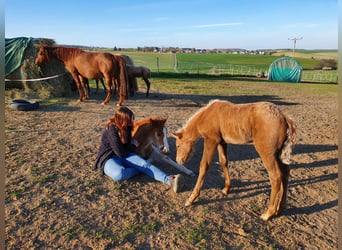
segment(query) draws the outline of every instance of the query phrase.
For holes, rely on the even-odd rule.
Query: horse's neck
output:
[[[134,129],[132,133],[132,136],[139,141],[143,141],[143,140],[145,141],[147,137],[145,131],[149,131],[150,129],[150,125],[149,127],[148,123],[145,123],[138,126],[139,127],[134,126]]]
[[[133,129],[132,134],[134,137],[136,133],[140,130],[141,130],[141,128],[143,125],[151,123],[150,122],[150,118],[146,118],[142,119],[138,121],[134,122],[134,126]]]
[[[147,158],[150,154],[153,149],[152,147],[152,143],[149,137],[150,136],[146,136],[145,129],[149,130],[150,129],[148,125],[140,125],[132,134],[134,139],[138,140],[139,141],[139,145],[136,150],[136,153],[143,157],[143,158]]]
[[[198,124],[200,121],[201,117],[197,114],[196,116],[190,118],[186,124],[183,128],[184,133],[188,140],[195,141],[201,136],[198,129]]]
[[[63,62],[66,62],[71,59],[75,56],[81,53],[81,50],[79,49],[73,48],[55,47],[50,47],[55,49],[50,49],[50,55],[54,58]]]

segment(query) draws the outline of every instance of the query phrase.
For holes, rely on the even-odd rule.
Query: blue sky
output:
[[[272,49],[285,48],[292,48],[293,42],[289,38],[304,38],[297,42],[297,49],[338,49],[338,0],[332,0],[215,0],[170,0],[166,1],[154,0],[134,0],[128,1],[106,0],[89,1],[63,0],[54,1],[46,0],[6,0],[5,5],[5,37],[9,38],[22,36],[40,38],[52,38],[59,44],[111,47],[117,46],[122,48],[152,46],[164,47],[215,48]]]

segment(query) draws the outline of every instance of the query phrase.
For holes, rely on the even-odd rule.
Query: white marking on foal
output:
[[[163,138],[164,148],[162,150],[163,153],[165,154],[169,153],[170,149],[167,138],[167,129],[165,126],[163,129],[164,136]]]

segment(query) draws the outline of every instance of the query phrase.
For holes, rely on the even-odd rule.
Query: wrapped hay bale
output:
[[[28,95],[37,98],[41,98],[60,97],[71,96],[74,84],[72,78],[69,73],[65,70],[64,66],[61,62],[54,60],[51,61],[42,66],[35,65],[35,60],[40,44],[51,45],[55,44],[54,40],[50,39],[17,38],[12,39],[6,39],[6,79],[8,79],[5,83],[6,90],[11,90],[16,92],[20,91],[22,95]],[[24,81],[26,80],[43,78],[60,75],[62,76],[50,79],[33,81]],[[17,51],[12,51],[15,58],[7,57],[8,52],[12,52],[9,50],[15,50]],[[11,64],[12,68],[7,68],[7,63],[9,63],[10,59],[12,60]],[[10,43],[17,47],[12,47],[8,46]]]

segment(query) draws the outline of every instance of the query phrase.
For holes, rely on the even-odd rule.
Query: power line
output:
[[[288,40],[293,40],[294,43],[293,48],[293,58],[295,54],[296,42],[297,40],[301,40],[304,38],[302,37],[298,38],[288,38]]]

